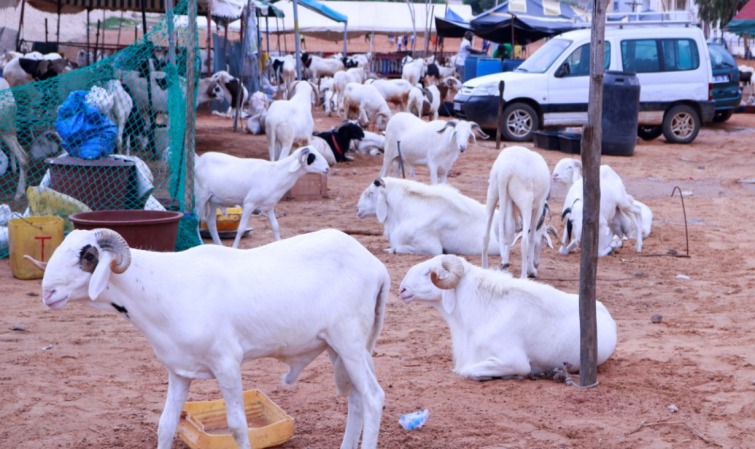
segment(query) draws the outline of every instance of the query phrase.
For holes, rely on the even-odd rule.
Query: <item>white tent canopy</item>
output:
[[[428,15],[425,3],[415,3],[411,4],[415,12],[415,28],[412,27],[412,20],[408,4],[404,2],[327,1],[320,1],[325,5],[348,17],[347,33],[350,38],[364,35],[368,33],[401,35],[410,34],[415,30],[420,35],[426,27],[426,17],[434,27],[434,16],[444,17],[446,8],[450,9],[464,19],[469,21],[473,17],[471,6],[462,4],[445,5],[441,4],[430,5],[434,14]],[[299,22],[299,31],[305,35],[332,40],[343,40],[343,25],[305,8],[298,8]],[[289,0],[281,0],[272,4],[286,14],[278,26],[270,25],[270,32],[275,33],[279,29],[281,33],[293,33],[294,29],[293,8],[293,2]],[[239,22],[232,22],[229,29],[236,32],[239,28]]]

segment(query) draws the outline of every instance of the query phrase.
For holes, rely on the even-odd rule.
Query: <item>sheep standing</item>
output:
[[[413,85],[404,79],[376,79],[366,81],[376,87],[383,96],[387,102],[391,103],[397,106],[400,111],[407,111],[409,94]]]
[[[448,121],[438,120],[426,122],[410,113],[406,112],[399,112],[392,117],[388,123],[385,136],[386,141],[383,165],[379,175],[384,178],[395,161],[398,164],[399,156],[408,167],[412,176],[414,165],[423,165],[428,167],[432,184],[445,183],[452,166],[460,154],[466,150],[470,140],[475,140],[475,132],[483,138],[488,138],[476,123],[463,120],[452,120]],[[397,172],[396,166],[393,173]]]
[[[385,251],[392,253],[424,254],[435,255],[444,253],[465,254],[482,254],[481,237],[484,232],[487,217],[484,205],[475,200],[464,195],[452,186],[444,185],[428,185],[409,180],[394,178],[379,178],[369,185],[361,194],[357,207],[357,216],[361,219],[374,215],[384,227],[384,234],[391,246]],[[498,246],[495,237],[488,243],[487,252],[498,255]]]
[[[250,116],[247,120],[246,124],[246,128],[250,133],[255,135],[264,133],[265,131],[264,127],[265,117],[270,104],[269,100],[266,94],[260,91],[258,91],[251,95],[249,102],[250,106]]]
[[[108,228],[90,231],[75,230],[68,235],[47,263],[42,283],[42,301],[50,309],[61,309],[67,302],[80,301],[102,310],[120,313],[141,331],[168,372],[168,393],[157,431],[158,449],[170,449],[192,380],[215,378],[226,403],[228,427],[239,449],[251,449],[243,401],[242,361],[272,356],[290,366],[283,380],[287,384],[293,384],[303,369],[326,350],[334,368],[337,391],[348,398],[348,414],[342,448],[357,448],[361,436],[361,449],[376,449],[385,395],[376,378],[372,352],[382,327],[391,281],[386,267],[355,239],[339,231],[330,229],[294,237],[257,248],[243,251],[212,245],[203,245],[180,252],[153,252],[130,248],[120,235]]]
[[[391,117],[392,113],[386,101],[375,87],[369,84],[349,83],[345,89],[343,102],[344,114],[345,118],[350,120],[354,115],[364,129],[372,126],[379,131],[384,130],[386,125]]]
[[[279,226],[275,214],[274,207],[299,178],[307,173],[327,175],[329,168],[327,161],[313,148],[306,146],[298,149],[292,154],[277,161],[239,158],[224,153],[208,152],[196,158],[195,167],[196,201],[197,215],[206,222],[214,243],[222,246],[217,230],[216,209],[241,204],[243,209],[233,246],[237,248],[253,211],[259,210],[267,215],[276,240],[280,240]]]
[[[516,229],[517,219],[521,219],[522,228],[521,247],[522,258],[521,277],[537,276],[537,264],[542,246],[536,233],[543,223],[547,197],[550,189],[550,172],[546,162],[540,154],[521,146],[514,146],[502,149],[491,169],[487,194],[487,224],[483,240],[482,267],[488,268],[488,256],[486,250],[490,237],[490,228],[493,222],[496,207],[500,201],[499,240],[502,268],[508,267],[510,246],[513,242]]]
[[[311,73],[311,78],[317,82],[324,76],[334,76],[335,73],[339,71],[345,70],[344,63],[338,57],[325,58],[307,53],[303,53],[300,57],[305,68],[309,69]]]
[[[290,100],[276,100],[270,106],[265,116],[264,127],[267,139],[270,160],[273,161],[287,157],[294,145],[307,145],[314,130],[314,120],[312,116],[312,108],[317,98],[313,86],[306,81],[299,81],[292,86],[293,94]]]
[[[580,364],[580,324],[578,295],[565,293],[551,286],[527,279],[516,279],[508,273],[480,268],[455,255],[441,255],[416,265],[409,270],[400,285],[399,297],[406,303],[414,301],[425,303],[436,309],[449,326],[451,337],[455,373],[476,380],[546,374],[566,364],[570,371],[576,371]],[[603,364],[615,350],[617,339],[616,323],[602,302],[596,301],[597,337],[597,364]]]

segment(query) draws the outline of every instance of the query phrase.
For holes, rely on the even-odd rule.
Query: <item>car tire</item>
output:
[[[725,122],[730,119],[733,113],[733,110],[726,110],[724,111],[719,111],[715,113],[713,120],[713,122],[717,123],[721,123]]]
[[[652,140],[657,138],[663,134],[663,130],[661,126],[646,126],[640,125],[638,128],[638,136],[642,139],[647,141]]]
[[[690,143],[696,138],[701,126],[699,115],[695,109],[687,105],[677,105],[668,110],[665,114],[662,127],[664,136],[668,142],[683,144]]]
[[[534,132],[539,129],[539,117],[533,108],[526,103],[518,102],[507,105],[504,109],[502,117],[501,129],[502,139],[509,141],[522,142],[532,140]]]

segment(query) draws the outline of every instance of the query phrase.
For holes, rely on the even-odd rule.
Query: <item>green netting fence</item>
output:
[[[193,45],[197,56],[191,65],[198,81],[200,64],[197,37],[191,36],[186,26],[177,26],[174,17],[186,14],[187,4],[184,0],[145,36],[130,46],[94,64],[68,71],[47,79],[0,90],[0,258],[8,255],[8,221],[10,217],[55,215],[64,218],[66,232],[74,227],[68,216],[78,212],[129,209],[168,210],[183,212],[175,249],[181,250],[201,243],[197,233],[197,220],[193,213],[193,194],[190,180],[193,175],[194,148],[185,148],[185,132],[188,125],[193,132],[193,123],[187,123],[186,104],[186,75],[188,47]]]

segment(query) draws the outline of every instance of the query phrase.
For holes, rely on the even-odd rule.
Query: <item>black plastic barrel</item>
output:
[[[637,139],[638,118],[640,91],[640,84],[636,74],[632,72],[606,71],[604,77],[602,113],[602,130],[601,153],[607,155],[614,155],[629,156],[633,155]]]

